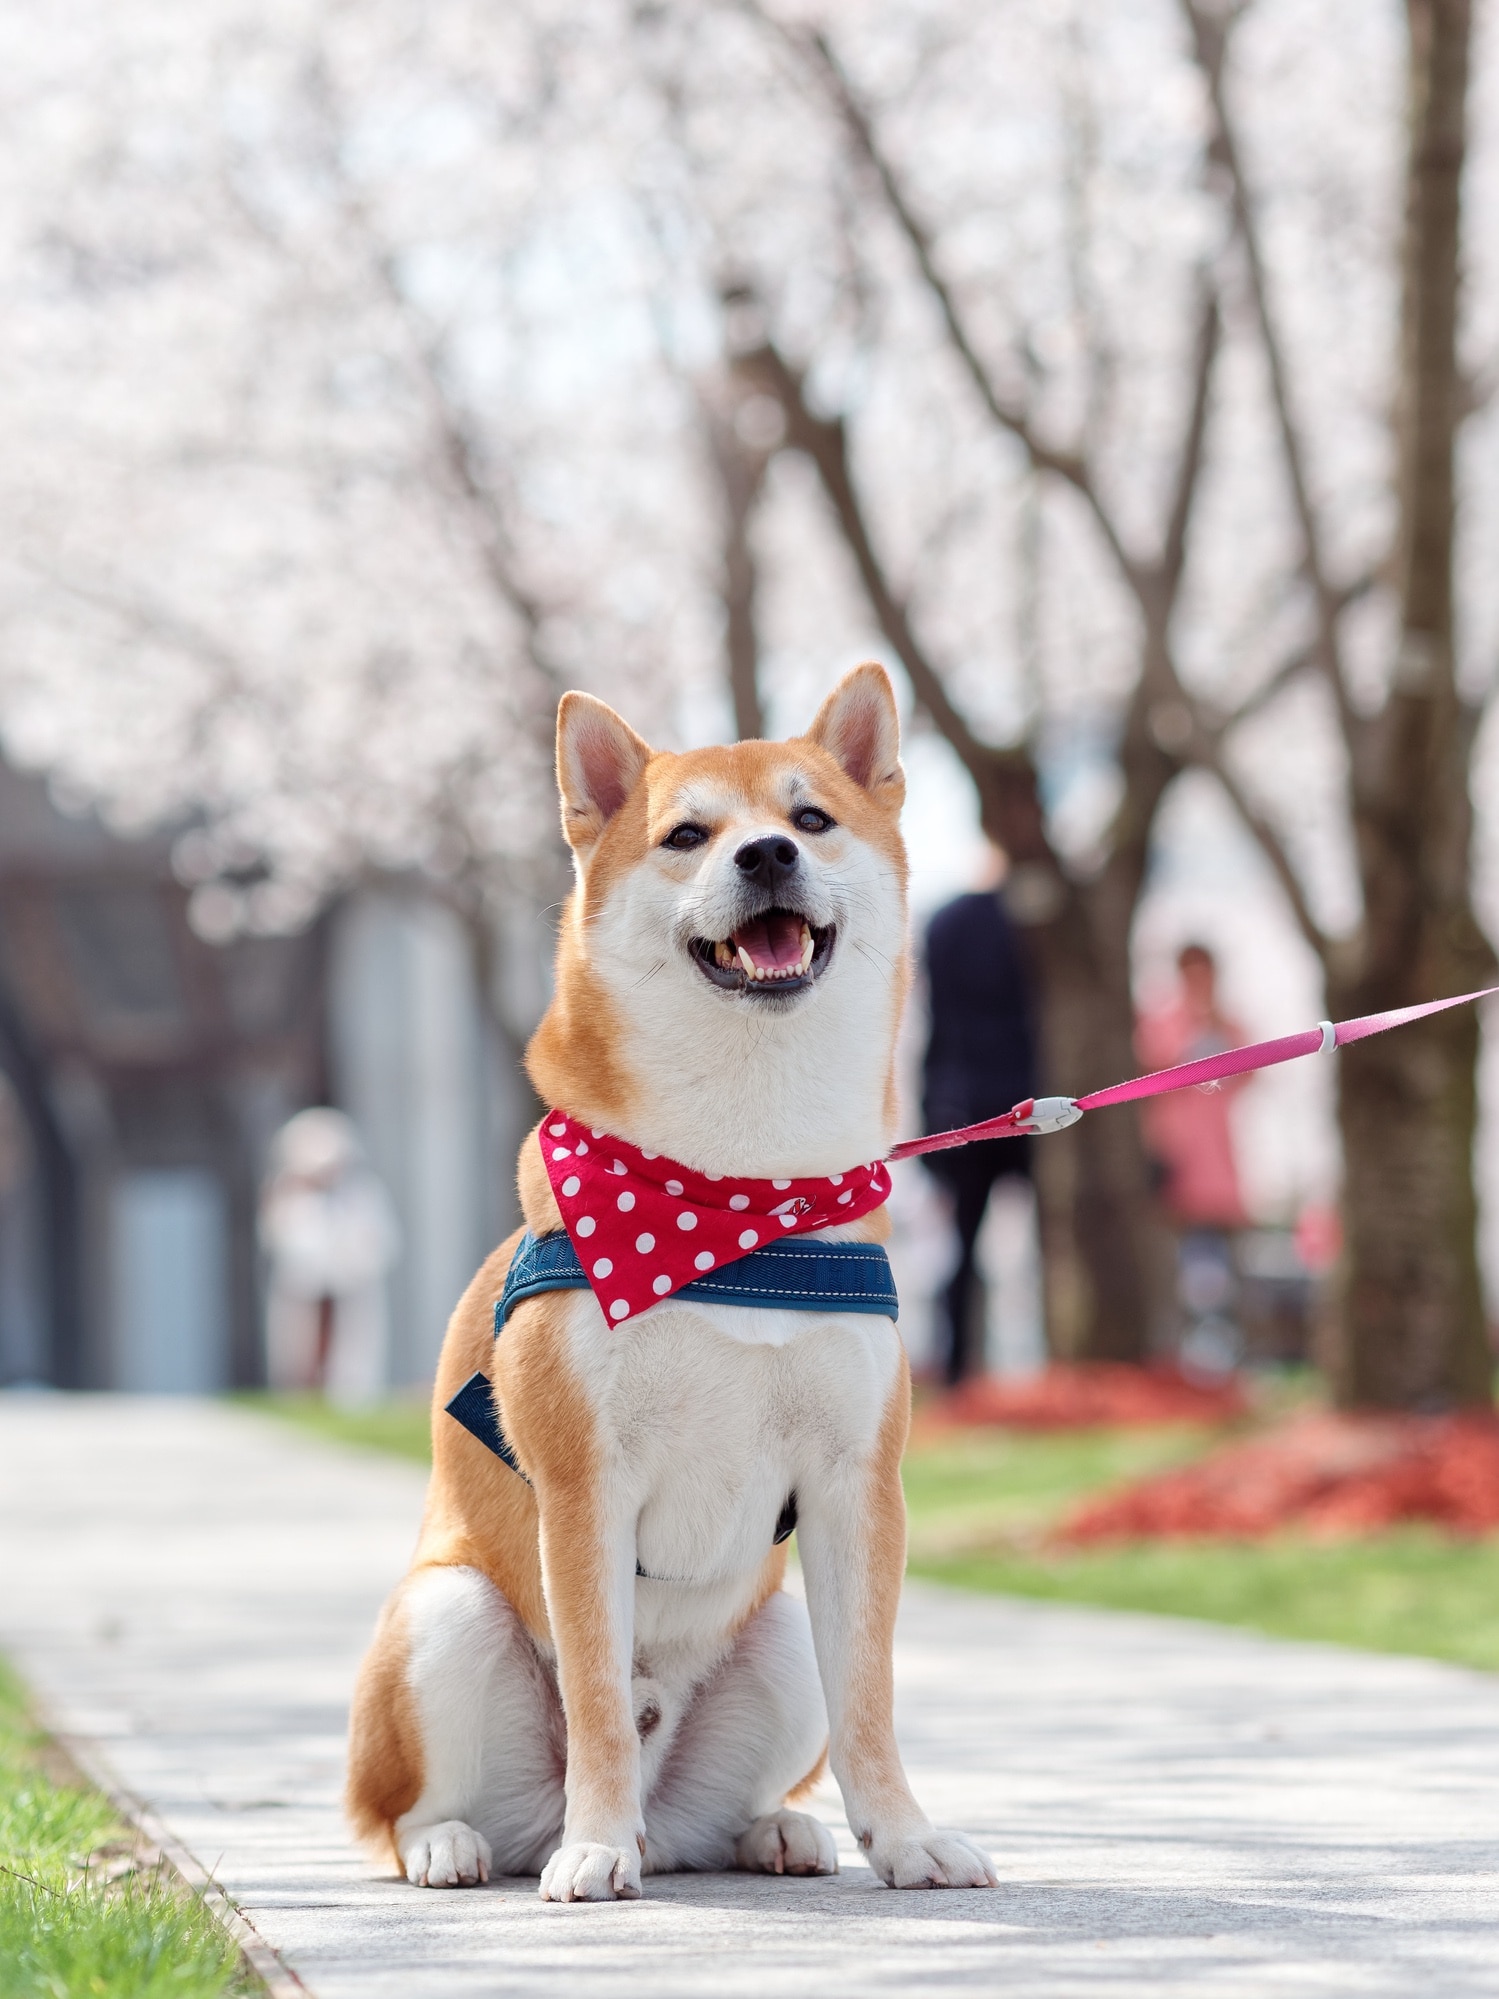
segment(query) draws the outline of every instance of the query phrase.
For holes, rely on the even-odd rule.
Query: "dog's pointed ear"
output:
[[[848,672],[824,702],[806,737],[832,755],[849,777],[882,804],[899,805],[904,795],[904,772],[900,762],[900,726],[893,688],[883,666],[867,662]]]
[[[575,850],[590,848],[633,791],[653,753],[650,748],[607,704],[587,694],[575,691],[564,694],[558,709],[556,761],[564,837]]]

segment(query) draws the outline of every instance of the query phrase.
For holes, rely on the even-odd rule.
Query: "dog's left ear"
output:
[[[633,791],[653,753],[650,748],[606,703],[574,690],[563,695],[557,717],[556,765],[564,836],[576,852],[590,848]]]
[[[889,676],[878,663],[865,663],[847,673],[823,704],[806,737],[832,755],[849,777],[880,803],[898,807],[904,795],[904,772],[899,759],[900,737],[898,713]]]

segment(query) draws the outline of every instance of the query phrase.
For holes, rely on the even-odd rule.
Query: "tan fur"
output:
[[[803,1778],[796,1783],[786,1795],[785,1802],[788,1806],[795,1806],[809,1800],[815,1793],[827,1773],[829,1757],[825,1746],[816,1762]]]
[[[393,1825],[414,1804],[422,1789],[423,1775],[420,1738],[406,1672],[406,1642],[403,1597],[398,1590],[382,1611],[374,1641],[362,1664],[353,1699],[350,1726],[350,1758],[346,1789],[346,1808],[357,1837],[384,1855],[395,1858]]]
[[[846,1773],[856,1777],[861,1792],[899,1803],[910,1795],[895,1749],[893,1721],[893,1639],[906,1558],[906,1514],[900,1466],[909,1430],[911,1406],[909,1369],[902,1352],[899,1373],[882,1421],[876,1450],[868,1469],[864,1516],[865,1546],[860,1551],[867,1592],[857,1653],[851,1664],[850,1682],[854,1720],[842,1755]],[[854,1826],[854,1835],[867,1845],[866,1827]]]
[[[634,1579],[624,1601],[620,1507],[606,1504],[611,1465],[585,1368],[616,1365],[579,1333],[577,1294],[545,1293],[518,1306],[496,1345],[492,1317],[519,1234],[486,1260],[450,1320],[434,1388],[432,1481],[413,1569],[384,1612],[355,1694],[348,1794],[350,1816],[360,1837],[397,1848],[397,1822],[426,1796],[422,1741],[411,1684],[408,1598],[435,1569],[478,1572],[461,1585],[475,1602],[486,1578],[529,1633],[539,1674],[554,1660],[566,1721],[567,1819],[583,1828],[574,1855],[646,1846],[640,1789],[642,1735],[630,1702]],[[591,696],[566,695],[559,713],[558,779],[565,831],[579,866],[558,939],[555,997],[526,1054],[537,1092],[583,1121],[631,1137],[657,1105],[632,1065],[631,989],[617,978],[612,992],[594,950],[599,926],[642,869],[669,886],[677,858],[662,843],[685,813],[706,826],[787,825],[788,795],[832,814],[827,855],[878,855],[857,880],[892,883],[902,911],[907,868],[897,820],[904,795],[893,702],[883,670],[865,666],[846,678],[803,738],[673,755],[655,752]],[[894,1751],[890,1645],[904,1564],[905,1524],[899,1465],[909,1419],[909,1375],[901,1352],[887,1390],[891,1332],[883,1343],[816,1349],[862,1355],[865,1499],[846,1540],[805,1542],[810,1587],[813,1555],[853,1626],[852,1652],[839,1666],[832,1764],[858,1817],[889,1821],[867,1844],[886,1879],[943,1878]],[[814,1018],[864,1023],[864,1074],[876,1088],[882,1058],[884,1126],[894,1127],[894,1037],[910,974],[899,945],[845,992],[884,991],[874,1009]],[[771,1611],[785,1574],[786,1548],[770,1546],[754,1570],[739,1569],[719,1627],[706,1632],[709,1667]],[[501,1422],[530,1483],[507,1472],[444,1408],[476,1370],[491,1379]],[[517,1182],[527,1227],[541,1235],[562,1226],[534,1129],[521,1146]],[[888,1238],[890,1216],[881,1208],[841,1233],[869,1242]],[[826,1750],[785,1795],[791,1803],[813,1790],[827,1764]],[[612,1893],[635,1893],[624,1860],[615,1857]],[[463,1862],[463,1880],[482,1878],[488,1848]],[[782,1785],[798,1763],[774,1766]],[[569,1860],[568,1883],[589,1863]],[[428,1879],[423,1859],[410,1878]]]

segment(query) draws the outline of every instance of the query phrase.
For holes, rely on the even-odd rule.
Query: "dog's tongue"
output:
[[[735,946],[747,952],[758,969],[768,971],[799,964],[802,954],[803,919],[782,912],[773,911],[737,929],[731,938]]]

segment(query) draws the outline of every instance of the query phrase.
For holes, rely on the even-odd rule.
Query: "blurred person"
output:
[[[973,1123],[1005,1112],[1036,1091],[1035,1039],[1030,996],[1018,934],[1002,898],[1007,858],[992,846],[977,888],[940,907],[927,926],[925,949],[931,1032],[924,1062],[923,1115],[928,1133]],[[984,1365],[982,1291],[976,1280],[975,1248],[993,1187],[1004,1176],[1029,1177],[1031,1165],[1029,1138],[984,1141],[925,1156],[922,1163],[951,1197],[959,1247],[959,1262],[944,1294],[938,1323],[945,1347],[940,1356],[943,1378],[950,1385],[981,1371]]]
[[[1178,1297],[1187,1323],[1181,1346],[1184,1359],[1213,1372],[1226,1372],[1241,1357],[1242,1335],[1234,1317],[1237,1292],[1233,1239],[1249,1222],[1242,1195],[1229,1110],[1231,1098],[1252,1078],[1243,1075],[1216,1084],[1171,1093],[1141,1102],[1142,1128],[1166,1217],[1178,1236]],[[1137,1050],[1142,1063],[1152,1071],[1219,1053],[1245,1043],[1248,1034],[1219,1007],[1215,958],[1203,944],[1186,944],[1178,954],[1179,991],[1164,1007],[1141,1016],[1137,1026]]]
[[[300,1111],[281,1129],[272,1148],[272,1166],[261,1195],[258,1235],[271,1267],[266,1326],[267,1377],[277,1389],[321,1389],[334,1401],[348,1404],[372,1400],[386,1383],[387,1327],[384,1280],[399,1250],[398,1225],[386,1190],[367,1163],[356,1128],[346,1114],[326,1107]]]

